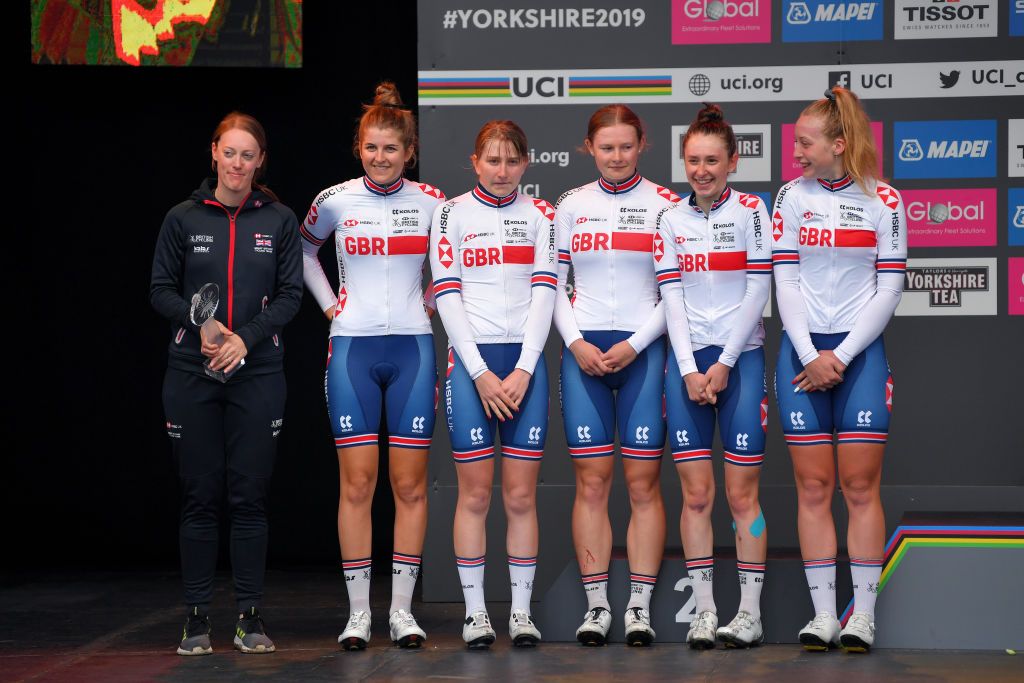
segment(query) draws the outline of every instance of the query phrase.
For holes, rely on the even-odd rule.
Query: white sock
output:
[[[420,573],[421,556],[393,552],[392,593],[392,601],[389,611],[389,615],[401,609],[411,613],[411,603],[415,585]]]
[[[509,556],[508,560],[512,597],[512,604],[511,608],[513,611],[520,610],[530,614],[530,604],[536,568],[536,556],[530,557],[521,557]]]
[[[810,591],[815,613],[826,612],[837,618],[836,595],[836,572],[835,557],[813,560],[804,560],[805,573]]]
[[[588,603],[588,611],[600,607],[610,610],[610,605],[607,598],[607,594],[608,572],[604,571],[581,576]]]
[[[369,614],[370,608],[369,598],[371,571],[371,557],[359,559],[342,561],[343,571],[350,607],[350,614],[359,611],[365,611]]]
[[[744,562],[737,560],[737,567],[740,585],[741,597],[739,607],[739,611],[745,611],[756,617],[760,617],[760,599],[765,573],[765,563]]]
[[[651,598],[657,577],[656,575],[647,575],[631,571],[631,578],[630,597],[626,610],[639,607],[649,611]]]
[[[850,558],[854,597],[854,612],[864,612],[873,618],[875,605],[882,567],[882,559]]]
[[[686,567],[691,580],[691,585],[696,602],[696,614],[709,610],[717,614],[717,610],[713,596],[713,584],[714,560],[712,556],[686,560]]]
[[[484,594],[484,582],[485,556],[473,558],[457,557],[457,565],[463,592],[466,609],[466,616],[469,617],[473,612],[486,610]]]

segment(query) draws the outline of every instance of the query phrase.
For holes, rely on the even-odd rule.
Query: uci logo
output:
[[[901,161],[911,162],[920,160],[924,158],[924,151],[919,141],[914,138],[903,139],[898,155]]]
[[[528,98],[534,95],[546,98],[565,96],[565,77],[544,77],[536,78],[529,76],[527,77],[512,77],[511,82],[511,89],[514,97]]]

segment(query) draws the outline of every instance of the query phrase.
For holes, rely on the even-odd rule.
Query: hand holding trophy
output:
[[[203,347],[212,346],[218,349],[224,342],[224,335],[218,322],[214,317],[219,303],[219,286],[215,283],[206,283],[192,297],[191,301],[190,318],[193,324],[199,327]],[[215,370],[211,367],[212,358],[207,358],[204,362],[204,370],[208,376],[222,382],[226,382],[245,362],[243,357],[236,366],[229,371]]]

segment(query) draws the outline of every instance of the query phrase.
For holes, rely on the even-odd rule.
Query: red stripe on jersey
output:
[[[709,253],[709,269],[713,271],[726,271],[745,270],[747,267],[746,252],[741,251],[735,252],[713,252]]]
[[[428,236],[390,236],[388,242],[388,255],[409,254],[419,255],[427,253],[428,245]]]
[[[653,251],[653,234],[635,233],[612,233],[612,249],[619,250],[645,252],[649,253]]]
[[[530,246],[503,246],[503,261],[507,264],[532,264],[534,259],[534,247]]]
[[[835,233],[835,242],[837,247],[875,247],[877,244],[877,236],[875,230],[860,230],[838,229]]]

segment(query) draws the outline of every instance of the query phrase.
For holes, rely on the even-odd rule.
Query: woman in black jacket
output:
[[[213,134],[211,150],[215,178],[207,178],[191,197],[168,211],[156,243],[150,292],[152,306],[172,324],[163,395],[167,429],[178,465],[182,491],[180,550],[188,616],[178,654],[197,655],[212,653],[208,615],[218,551],[219,512],[226,487],[231,527],[230,551],[239,616],[233,645],[244,653],[273,652],[274,644],[266,635],[260,613],[267,543],[266,498],[286,396],[281,329],[297,312],[302,296],[302,261],[296,217],[266,188],[255,182],[266,167],[266,134],[253,117],[235,111],[222,120]],[[213,321],[199,329],[213,307]],[[203,293],[218,292],[207,298],[197,293],[207,285]],[[194,305],[201,297],[207,305]]]

